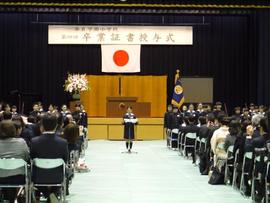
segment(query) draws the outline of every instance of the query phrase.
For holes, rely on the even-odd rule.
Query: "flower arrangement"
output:
[[[75,94],[79,94],[82,91],[86,91],[90,89],[88,81],[86,77],[86,74],[68,74],[68,76],[66,80],[65,79],[64,90],[67,92]]]

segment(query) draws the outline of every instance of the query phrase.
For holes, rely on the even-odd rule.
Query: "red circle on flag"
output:
[[[128,63],[129,59],[129,56],[127,52],[123,50],[119,50],[115,52],[113,56],[113,59],[116,65],[119,66],[124,66]]]

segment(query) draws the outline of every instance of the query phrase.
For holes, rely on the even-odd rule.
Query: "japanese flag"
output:
[[[141,46],[139,45],[101,45],[102,57],[102,72],[112,72],[125,73],[140,72],[140,52]]]

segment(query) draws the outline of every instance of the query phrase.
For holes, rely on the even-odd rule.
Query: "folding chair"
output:
[[[195,161],[194,163],[197,167],[199,163],[200,158],[199,160],[200,146],[201,140],[198,136],[195,140],[195,144],[194,149]]]
[[[239,166],[238,168],[239,162],[239,150],[238,148],[235,154],[234,161],[233,179],[232,186],[234,189],[238,189],[237,184],[236,180],[237,181],[238,174],[238,170]]]
[[[178,136],[178,147],[179,155],[183,156],[181,155],[183,155],[183,151],[181,150],[183,150],[182,146],[182,142],[183,132],[182,133],[179,129]]]
[[[69,176],[69,181],[70,185],[71,183],[72,178],[74,178],[76,166],[77,166],[77,163],[79,159],[79,150],[72,150],[69,155],[71,155],[68,157],[70,157],[68,162],[67,165],[66,171],[67,175],[68,178]]]
[[[249,170],[252,164],[253,164],[252,161],[253,153],[251,152],[246,152],[244,155],[243,163],[242,166],[242,170],[240,184],[240,192],[243,196],[244,194],[244,188],[245,178],[249,178],[248,177],[250,171]]]
[[[200,146],[198,147],[200,147],[200,151],[205,151],[207,147],[207,142],[206,138],[201,138],[200,142]],[[203,148],[205,149],[202,149]]]
[[[60,196],[60,200],[61,202],[65,202],[66,200],[66,176],[65,161],[64,163],[63,159],[46,159],[36,158],[32,160],[31,165],[31,171],[33,175],[33,167],[37,167],[36,168],[35,170],[44,169],[47,171],[49,171],[59,167],[62,167],[62,174],[58,174],[64,178],[60,181],[62,182],[54,183],[38,183],[40,182],[32,179],[31,182],[31,194],[32,194],[34,187],[51,187],[55,186],[56,187],[60,187],[60,192],[61,190]],[[30,203],[31,201],[31,195],[30,197]]]
[[[270,177],[270,164],[269,159],[267,163],[267,168],[265,178],[265,199],[267,203],[269,202],[270,188],[269,189],[270,185],[269,179]]]
[[[30,202],[29,201],[29,180],[28,175],[27,164],[23,159],[7,158],[2,158],[4,159],[0,159],[0,169],[2,170],[6,170],[10,171],[19,169],[20,168],[24,169],[23,173],[20,175],[24,175],[25,177],[25,181],[24,183],[12,184],[7,183],[5,184],[0,184],[0,188],[20,188],[25,190],[25,199],[26,203]],[[2,177],[4,177],[3,175],[2,173]],[[20,189],[20,191],[19,194],[21,191]]]
[[[234,162],[232,162],[233,158],[234,158],[233,156],[233,152],[234,146],[232,145],[231,147],[230,145],[227,151],[227,157],[225,167],[225,171],[224,180],[225,184],[231,184],[230,178],[229,176],[230,168],[233,168],[234,166]]]
[[[251,195],[253,201],[257,201],[255,195],[258,195],[260,190],[260,185],[262,182],[261,180],[263,179],[263,185],[265,180],[266,163],[268,161],[268,157],[264,155],[266,155],[266,148],[255,148],[255,156],[253,166],[252,180]],[[263,191],[265,190],[265,186],[263,190]]]
[[[171,130],[170,139],[170,148],[174,150],[176,150],[178,147],[178,137],[179,129],[175,129],[177,128]]]
[[[187,151],[185,151],[189,148],[193,149],[193,151],[195,147],[196,133],[187,133],[184,137],[183,152],[185,157],[187,154],[187,158],[188,156]],[[188,139],[191,143],[192,141],[192,144],[189,144],[187,143]],[[193,143],[194,141],[194,145]]]
[[[170,139],[171,133],[171,129],[167,129],[166,132],[167,146],[169,149],[170,147],[170,141],[171,137]]]

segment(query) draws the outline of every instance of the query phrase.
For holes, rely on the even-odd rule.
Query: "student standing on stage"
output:
[[[132,112],[132,107],[129,106],[127,109],[127,113],[125,114],[123,118],[124,122],[124,138],[126,141],[126,147],[129,153],[131,153],[132,145],[133,145],[134,135],[134,125],[137,124],[138,121],[136,117]]]

